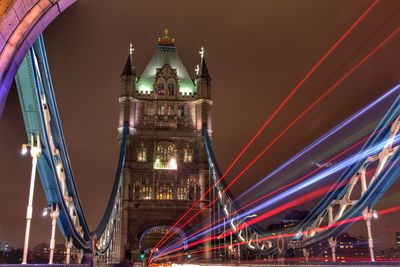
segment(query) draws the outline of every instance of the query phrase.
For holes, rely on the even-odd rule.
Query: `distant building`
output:
[[[400,232],[396,232],[395,235],[396,233],[396,241],[397,249],[400,249]]]
[[[388,249],[383,249],[376,252],[375,255],[376,261],[397,261],[400,257],[400,249],[394,248],[386,248]]]
[[[1,252],[5,253],[6,252],[10,249],[8,245],[4,242],[3,243],[0,239],[0,252]]]
[[[276,234],[277,235],[281,233],[286,232],[295,227],[308,215],[309,211],[307,210],[291,210],[288,214],[284,216],[280,223],[271,224],[267,226],[267,231],[272,234]],[[289,240],[287,246],[288,246],[285,252],[285,257],[294,258],[301,258],[303,255],[301,247],[301,242],[297,240]]]
[[[296,226],[308,215],[309,211],[305,210],[292,210],[284,217],[283,218],[280,223],[272,224],[268,225],[267,228],[268,231],[277,234],[292,228]]]
[[[29,252],[29,263],[34,264],[42,264],[47,263],[49,262],[49,258],[50,250],[49,245],[44,243],[42,243],[33,247]],[[57,244],[55,245],[53,262],[56,263],[61,263],[59,264],[65,263],[66,257],[66,249],[64,244]],[[77,262],[76,261],[76,256],[75,258],[71,252],[71,263]]]
[[[29,256],[29,263],[35,264],[38,263],[48,263],[49,259],[49,245],[44,243],[41,243],[35,246],[31,249],[30,250],[28,254]]]
[[[363,237],[360,236],[358,237],[351,236],[347,233],[341,233],[337,238],[336,254],[336,258],[337,262],[347,262],[351,261],[355,259],[369,259],[370,256],[369,253],[367,240]],[[327,241],[323,241],[315,244],[309,248],[310,257],[323,261],[331,261],[332,257],[331,249]]]

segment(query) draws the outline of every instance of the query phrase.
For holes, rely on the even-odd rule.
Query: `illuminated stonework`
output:
[[[120,102],[120,129],[123,124],[128,122],[130,127],[130,133],[124,169],[124,185],[122,219],[122,242],[121,246],[125,248],[125,258],[134,261],[137,256],[141,234],[151,227],[169,227],[173,225],[178,217],[184,213],[209,187],[209,171],[201,129],[206,123],[211,134],[211,81],[203,54],[201,54],[199,67],[194,78],[190,77],[176,51],[175,43],[167,32],[164,36],[160,39],[155,52],[142,74],[136,74],[137,69],[133,67],[132,47],[122,75],[122,88]],[[188,226],[195,225],[208,220],[210,212],[206,211]],[[198,211],[201,206],[197,206],[193,212]]]

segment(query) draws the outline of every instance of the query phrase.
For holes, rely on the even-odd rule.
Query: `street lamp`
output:
[[[371,262],[375,262],[374,250],[372,233],[371,226],[371,221],[372,219],[376,219],[378,218],[378,214],[376,210],[372,210],[374,209],[371,207],[366,207],[363,211],[362,213],[363,217],[366,222],[367,227],[368,239],[368,243],[371,261]]]
[[[33,208],[33,200],[35,180],[37,163],[37,159],[41,154],[41,145],[39,135],[36,136],[36,141],[34,135],[32,134],[30,139],[31,139],[29,144],[23,144],[22,147],[21,154],[24,155],[28,152],[28,146],[30,149],[30,154],[32,158],[32,164],[30,184],[29,195],[26,216],[26,225],[24,242],[23,253],[22,264],[27,264],[28,249],[29,245],[30,227],[32,218]]]
[[[57,219],[59,215],[59,210],[57,205],[55,204],[52,205],[52,206],[44,208],[42,214],[42,216],[45,216],[50,215],[50,217],[52,221],[52,225],[50,243],[50,249],[49,264],[53,264],[54,253],[55,245],[55,233],[57,221]]]

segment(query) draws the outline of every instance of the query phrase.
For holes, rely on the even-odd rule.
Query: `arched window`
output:
[[[154,169],[177,169],[176,152],[176,150],[175,145],[169,142],[162,142],[157,144],[155,150]]]
[[[177,199],[180,200],[188,200],[188,187],[185,185],[181,185],[177,187]]]
[[[142,143],[141,142],[141,146],[138,150],[137,155],[137,161],[140,162],[146,162],[147,160],[147,148],[143,146],[145,145]]]
[[[140,196],[142,200],[148,200],[152,199],[152,195],[153,195],[152,191],[152,187],[153,186],[145,184],[147,185],[143,185],[140,190],[140,195],[142,196]]]
[[[184,150],[184,154],[183,161],[186,163],[192,163],[193,159],[193,149],[190,148],[188,144]]]
[[[156,199],[159,200],[172,200],[173,198],[172,184],[161,183],[163,184],[158,184],[156,188],[157,192],[156,195]]]
[[[167,83],[168,87],[168,95],[170,96],[174,96],[176,92],[176,83],[175,79],[171,78],[169,78]]]
[[[165,95],[165,93],[166,85],[165,87],[166,82],[164,78],[160,78],[157,80],[156,87],[158,96],[159,95]]]

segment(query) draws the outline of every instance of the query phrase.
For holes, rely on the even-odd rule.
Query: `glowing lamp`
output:
[[[177,169],[177,162],[175,158],[171,158],[169,164],[170,162],[170,168],[173,169]]]
[[[44,217],[48,215],[48,208],[44,208],[42,212],[42,216]]]
[[[24,144],[22,146],[21,154],[23,155],[27,154],[28,151],[27,146],[28,145]]]
[[[373,217],[373,218],[377,219],[379,217],[377,211],[373,211],[372,215]]]

